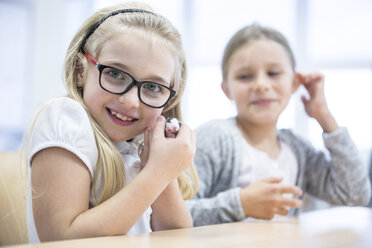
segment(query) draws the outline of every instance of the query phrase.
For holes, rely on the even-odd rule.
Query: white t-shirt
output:
[[[45,106],[38,116],[33,129],[30,141],[28,157],[28,187],[27,210],[27,220],[30,244],[40,242],[35,227],[32,211],[31,176],[30,162],[35,154],[43,149],[50,147],[61,147],[75,154],[88,167],[92,180],[95,173],[98,154],[93,131],[87,114],[83,107],[78,102],[66,97],[54,99],[50,104]],[[141,168],[137,145],[135,142],[124,142],[126,141],[115,144],[123,159],[126,171],[126,182],[128,183],[137,175]],[[127,234],[143,233],[152,231],[150,223],[151,207],[149,207],[141,217],[134,225]],[[89,206],[92,207],[96,206],[97,202],[94,196],[99,196],[103,188],[102,182],[97,180],[95,191],[91,188]]]
[[[240,175],[238,181],[238,186],[243,188],[260,179],[268,177],[283,177],[282,184],[295,185],[296,183],[297,173],[298,169],[296,157],[290,148],[284,142],[280,142],[280,152],[279,156],[275,159],[271,159],[265,152],[257,150],[251,146],[248,142],[244,142],[244,150],[242,158],[242,166],[240,170]]]

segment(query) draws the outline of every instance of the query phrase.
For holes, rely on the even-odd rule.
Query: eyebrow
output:
[[[274,62],[270,63],[265,64],[265,68],[268,67],[283,67],[285,66],[281,63]],[[251,66],[240,66],[236,68],[236,71],[247,70],[251,70],[255,69],[255,67],[250,65]]]

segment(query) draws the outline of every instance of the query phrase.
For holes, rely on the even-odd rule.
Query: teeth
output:
[[[121,120],[126,121],[132,121],[133,119],[126,116],[121,115],[121,114],[111,110],[111,114],[115,115],[115,116]]]

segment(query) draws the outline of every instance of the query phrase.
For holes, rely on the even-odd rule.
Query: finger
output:
[[[177,138],[184,139],[189,139],[189,138],[191,135],[191,130],[185,123],[181,123],[183,124],[181,125],[177,135]]]
[[[140,159],[141,159],[142,165],[143,167],[145,162],[146,163],[149,151],[149,128],[146,128],[144,134],[144,139],[143,143],[141,143],[138,151]]]
[[[144,150],[148,151],[150,146],[150,136],[149,138],[150,132],[150,128],[146,128],[144,135]]]
[[[317,82],[321,80],[322,79],[322,75],[318,73],[314,73],[310,75],[311,82],[312,81],[313,81]]]
[[[296,73],[296,76],[301,84],[305,83],[304,82],[304,78],[305,79],[303,74],[300,73]]]
[[[293,194],[297,196],[301,196],[302,194],[302,189],[296,186],[290,185],[280,185],[280,193],[283,194]]]
[[[303,95],[302,94],[301,99],[304,105],[306,105],[308,102],[309,101],[305,95]]]
[[[150,133],[150,138],[156,138],[156,139],[160,138],[164,138],[165,136],[164,132],[165,126],[165,118],[162,116],[158,116],[154,124],[152,131]]]
[[[275,212],[280,215],[284,216],[288,215],[289,211],[287,208],[283,207],[278,207]]]
[[[302,200],[297,199],[293,198],[285,197],[282,196],[278,202],[278,207],[283,207],[300,208],[302,205]]]
[[[261,179],[258,181],[269,183],[280,183],[283,179],[283,177],[268,177],[266,178]]]
[[[168,138],[175,138],[176,136],[177,135],[173,132],[166,129],[165,132],[165,136]]]

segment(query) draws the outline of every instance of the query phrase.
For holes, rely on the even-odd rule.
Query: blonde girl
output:
[[[180,35],[167,19],[156,13],[148,6],[140,3],[129,3],[103,9],[94,14],[84,23],[70,43],[65,62],[65,82],[68,96],[55,99],[45,104],[35,118],[27,139],[27,157],[29,182],[28,205],[28,217],[29,237],[32,242],[139,233],[192,226],[192,219],[183,201],[195,194],[198,184],[193,165],[195,138],[191,129],[183,123],[176,138],[168,138],[164,136],[165,117],[175,117],[180,119],[180,99],[185,86],[186,66]],[[144,148],[138,149],[142,143]]]
[[[270,219],[277,215],[297,215],[302,204],[303,193],[307,193],[336,205],[364,205],[368,203],[371,191],[367,173],[367,169],[345,127],[339,127],[327,106],[323,88],[324,84],[323,76],[317,73],[306,75],[296,73],[293,53],[285,37],[279,32],[273,29],[256,25],[252,25],[243,28],[234,35],[226,46],[222,63],[222,89],[226,96],[236,104],[237,116],[229,119],[211,121],[196,129],[197,143],[195,162],[201,186],[196,196],[187,202],[194,219],[194,225],[202,225],[238,221],[251,217],[261,219]],[[277,122],[280,115],[286,107],[291,96],[297,89],[302,84],[310,96],[302,98],[305,109],[308,115],[316,120],[323,129],[323,139],[330,156],[314,148],[311,144],[287,129],[277,129]]]

